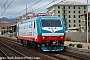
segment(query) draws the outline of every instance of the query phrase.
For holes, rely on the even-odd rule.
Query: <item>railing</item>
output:
[[[62,13],[62,15],[67,15],[67,13]]]
[[[63,11],[66,11],[68,9],[66,8],[62,8]]]

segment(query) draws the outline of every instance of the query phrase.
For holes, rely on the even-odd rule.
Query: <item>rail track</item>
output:
[[[53,52],[42,52],[42,51],[38,51],[39,50],[33,49],[28,47],[27,49],[26,47],[22,47],[22,45],[20,44],[20,42],[17,42],[17,40],[14,39],[13,41],[12,39],[9,38],[6,39],[6,38],[2,38],[3,40],[7,40],[7,42],[15,45],[18,45],[19,47],[21,48],[21,50],[24,49],[24,51],[23,51],[25,55],[29,56],[34,55],[34,56],[39,56],[39,58],[38,59],[48,60],[48,59],[53,59],[53,60],[89,60],[90,58],[89,57],[90,57],[90,55],[88,55],[88,54],[90,54],[90,53],[85,53],[85,52],[82,52],[82,53],[84,53],[84,54],[81,54],[81,52],[77,50],[74,50],[74,49],[68,49],[68,48],[64,52],[55,52],[54,54]],[[33,52],[33,53],[28,53],[28,52]],[[46,58],[42,58],[46,56]],[[87,54],[87,55],[84,55],[84,54]],[[37,55],[35,55],[37,53]],[[35,53],[35,54],[32,54]],[[31,55],[28,54],[31,54]],[[12,47],[14,47],[12,46]],[[75,52],[77,52],[75,53]],[[7,39],[8,39],[8,40]],[[21,47],[20,47],[21,46]],[[18,50],[18,49],[17,49]],[[20,50],[19,51],[20,51]],[[38,52],[38,53],[37,53]]]
[[[0,42],[0,50],[4,57],[2,58],[5,59],[11,59],[9,60],[14,59],[18,59],[19,57],[27,57],[27,56],[21,53],[16,50],[5,44]],[[20,59],[21,59],[22,58],[20,58]]]
[[[81,60],[90,60],[90,50],[86,50],[74,48],[69,47],[69,48],[66,49],[64,54],[62,51],[61,54],[73,57],[74,58]]]
[[[24,47],[18,42],[16,40],[12,40],[7,38],[2,38],[4,37],[0,38],[3,39],[0,41],[6,44],[11,46],[12,47],[17,47],[13,49],[17,49],[16,50],[21,52],[29,57],[31,57],[31,59],[36,59],[40,60],[38,59],[44,60],[45,59],[46,60],[51,59],[52,60],[52,59],[56,60],[56,58],[49,57],[48,55],[45,55],[35,51],[32,50],[34,49],[27,47],[29,48]],[[18,48],[19,48],[19,49],[18,50]]]

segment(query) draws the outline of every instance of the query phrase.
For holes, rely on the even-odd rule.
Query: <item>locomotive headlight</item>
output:
[[[61,38],[63,38],[62,36]]]
[[[44,39],[46,37],[41,37]]]

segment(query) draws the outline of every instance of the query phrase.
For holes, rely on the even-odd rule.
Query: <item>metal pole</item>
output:
[[[14,36],[14,25],[13,27],[13,38]]]
[[[88,42],[88,0],[87,1],[87,44]]]
[[[5,20],[5,36],[6,34],[7,29],[6,22],[6,18]]]
[[[26,6],[26,21],[27,19],[27,4]]]

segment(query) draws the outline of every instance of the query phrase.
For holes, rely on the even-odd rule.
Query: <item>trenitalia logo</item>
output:
[[[51,28],[53,34],[55,32],[53,28]]]

